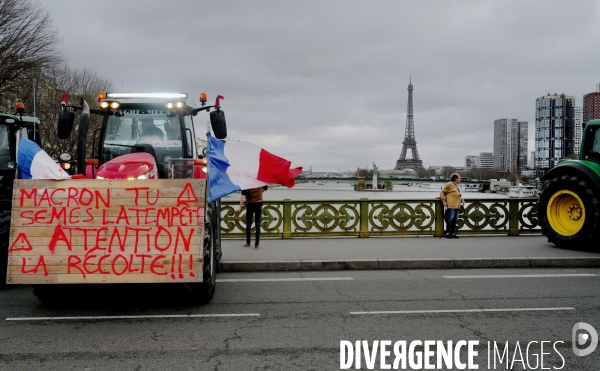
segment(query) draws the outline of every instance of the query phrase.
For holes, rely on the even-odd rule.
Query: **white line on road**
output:
[[[6,318],[5,321],[40,321],[63,320],[93,320],[116,319],[144,319],[167,318],[192,318],[215,317],[256,317],[261,315],[258,313],[245,313],[243,314],[202,314],[180,315],[147,315],[125,316],[84,316],[62,317],[26,317]]]
[[[600,275],[596,274],[592,274],[583,273],[579,274],[532,274],[526,275],[528,274],[518,275],[479,275],[457,276],[443,276],[444,278],[453,279],[458,279],[481,278],[538,278],[561,277],[596,277],[600,276]]]
[[[350,277],[330,277],[328,278],[268,278],[246,279],[217,279],[216,282],[263,282],[296,281],[334,281],[351,280],[354,278]]]
[[[576,309],[572,307],[558,307],[556,308],[514,308],[492,309],[469,309],[447,310],[420,310],[398,311],[377,311],[355,312],[349,312],[353,315],[378,314],[419,314],[452,313],[470,313],[493,312],[513,312],[536,311],[553,311],[572,310]]]

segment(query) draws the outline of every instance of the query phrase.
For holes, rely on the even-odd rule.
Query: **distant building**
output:
[[[529,163],[528,161],[528,167],[531,169],[535,168],[534,167],[535,159],[535,151],[531,151]]]
[[[590,120],[596,119],[600,119],[600,83],[596,85],[596,92],[591,93],[583,95],[583,106],[582,125],[584,125]]]
[[[575,107],[575,115],[574,120],[575,118],[574,133],[574,153],[579,155],[580,148],[581,144],[583,128],[583,107]]]
[[[477,167],[478,156],[470,155],[469,155],[465,157],[465,168],[468,169],[472,169]]]
[[[535,162],[534,166],[538,176],[557,165],[559,160],[574,153],[575,141],[575,97],[563,94],[559,95],[556,94],[552,95],[549,94],[536,99],[536,124],[535,141],[536,147]]]
[[[493,167],[501,171],[516,171],[523,169],[527,166],[528,140],[528,122],[520,121],[513,119],[506,118],[500,119],[494,121],[494,142]]]
[[[491,152],[480,152],[478,159],[477,168],[484,169],[493,169],[494,165],[494,160],[493,153]]]
[[[522,170],[521,173],[521,178],[526,177],[532,179],[536,178],[535,177],[535,170]]]

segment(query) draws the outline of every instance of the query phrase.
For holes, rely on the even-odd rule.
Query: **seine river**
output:
[[[362,198],[391,200],[394,199],[415,199],[430,198],[434,199],[439,197],[439,190],[421,188],[417,186],[395,185],[394,190],[390,192],[380,191],[355,191],[350,183],[323,182],[325,184],[311,183],[300,183],[289,189],[283,186],[271,187],[264,193],[263,197],[265,201],[279,201],[285,199],[290,199],[294,201],[317,200],[354,200]],[[494,198],[507,199],[508,195],[502,195],[491,193],[467,192],[463,191],[462,193],[464,200],[487,198]],[[222,198],[226,201],[239,201],[239,194],[233,194]]]

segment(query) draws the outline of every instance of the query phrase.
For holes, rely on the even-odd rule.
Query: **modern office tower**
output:
[[[600,82],[596,86],[596,92],[589,93],[583,96],[583,116],[582,127],[590,120],[595,119],[600,119]]]
[[[556,94],[552,95],[549,94],[536,99],[536,122],[535,143],[536,147],[535,164],[536,174],[540,176],[550,169],[557,165],[559,160],[568,156],[574,154],[575,142],[575,97],[563,94],[559,95]]]
[[[581,144],[583,128],[583,107],[575,107],[575,115],[574,120],[575,118],[574,133],[574,154],[579,155],[579,152]]]
[[[467,156],[465,156],[465,169],[472,169],[477,167],[478,157],[479,156],[469,155]]]
[[[477,168],[484,169],[493,169],[494,167],[494,162],[493,153],[491,152],[480,152],[478,159]]]
[[[526,168],[527,164],[528,142],[528,122],[520,121],[516,119],[499,119],[494,121],[494,168],[501,171],[511,171],[516,172]]]

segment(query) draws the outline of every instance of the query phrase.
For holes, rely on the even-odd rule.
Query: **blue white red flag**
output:
[[[53,179],[57,180],[64,179],[70,179],[71,177],[45,152],[34,142],[22,136],[19,143],[17,158],[19,169],[19,177],[22,179]]]
[[[264,186],[270,184],[281,184],[290,188],[294,186],[295,178],[302,172],[302,167],[290,169],[291,162],[275,155],[255,145],[245,142],[217,139],[207,133],[208,142],[207,151],[207,160],[209,180],[209,203],[237,191]]]

